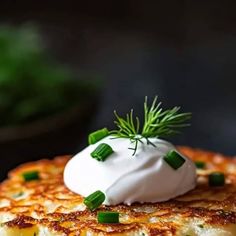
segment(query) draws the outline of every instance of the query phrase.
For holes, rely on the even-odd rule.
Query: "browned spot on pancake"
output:
[[[36,222],[33,218],[25,216],[20,216],[18,217],[17,217],[11,221],[7,222],[6,225],[6,226],[11,227],[17,227],[21,229],[24,228],[29,228],[33,226]]]

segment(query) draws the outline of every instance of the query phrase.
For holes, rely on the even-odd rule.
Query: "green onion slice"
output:
[[[225,182],[225,177],[223,173],[219,172],[214,172],[210,174],[208,178],[209,185],[212,186],[224,186]]]
[[[107,128],[103,128],[103,129],[98,130],[89,134],[88,139],[88,143],[90,144],[94,144],[105,137],[108,136],[109,132]]]
[[[176,170],[177,169],[179,168],[184,164],[185,160],[179,153],[174,150],[172,150],[168,152],[164,158],[164,159],[172,168]]]
[[[22,175],[25,181],[27,181],[38,180],[39,178],[39,172],[37,171],[27,171],[29,172],[24,172]]]
[[[195,161],[195,164],[198,169],[204,169],[206,164],[204,163],[206,162],[200,161]]]
[[[99,191],[96,191],[88,196],[84,199],[84,204],[92,211],[98,208],[105,200],[105,194],[102,192],[98,190]]]
[[[100,144],[99,144],[95,150],[91,153],[91,156],[99,161],[105,161],[107,157],[113,153],[114,152],[112,148],[107,144],[106,143],[102,143]]]
[[[21,191],[17,193],[12,195],[12,198],[18,198],[22,196],[23,196],[24,192]]]
[[[106,211],[108,212],[98,212],[97,219],[98,219],[98,223],[119,223],[119,213],[117,212],[110,212]]]

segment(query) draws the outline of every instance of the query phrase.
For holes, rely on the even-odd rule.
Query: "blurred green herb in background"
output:
[[[73,74],[67,69],[51,60],[43,45],[39,34],[35,28],[31,26],[11,27],[13,26],[1,26],[0,29],[0,126],[11,126],[18,125],[40,119],[62,111],[79,104],[80,100],[93,93],[95,88],[86,82],[74,78]]]

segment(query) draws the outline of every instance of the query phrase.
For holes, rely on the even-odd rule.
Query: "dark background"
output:
[[[9,23],[15,25],[31,22],[37,24],[46,42],[51,54],[62,63],[69,65],[78,73],[85,71],[97,74],[103,79],[104,83],[102,87],[100,104],[97,115],[93,116],[89,131],[105,126],[112,127],[113,113],[114,108],[123,114],[133,107],[137,114],[141,113],[144,96],[148,95],[151,100],[156,93],[163,102],[165,107],[180,105],[184,111],[189,111],[193,112],[192,126],[181,135],[172,139],[175,143],[199,147],[235,155],[236,125],[236,59],[236,26],[234,1],[93,1],[25,1],[1,1],[0,12],[0,24]],[[86,140],[79,143],[77,148],[68,148],[67,151],[73,153],[85,145]]]

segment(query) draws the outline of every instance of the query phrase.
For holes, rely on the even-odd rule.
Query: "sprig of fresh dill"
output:
[[[163,138],[179,133],[179,129],[191,125],[185,122],[191,118],[191,113],[180,113],[180,107],[175,107],[171,109],[165,110],[161,109],[161,102],[157,103],[157,96],[155,96],[150,108],[148,105],[148,100],[145,96],[144,109],[144,119],[142,127],[140,125],[140,119],[137,117],[134,118],[133,113],[133,109],[131,109],[130,113],[126,114],[126,118],[121,118],[115,110],[114,112],[116,119],[115,123],[118,129],[110,132],[115,138],[128,138],[131,142],[135,144],[133,148],[129,148],[134,151],[132,155],[135,155],[139,143],[141,143],[145,140],[147,145],[155,146],[150,140],[149,138]]]

